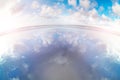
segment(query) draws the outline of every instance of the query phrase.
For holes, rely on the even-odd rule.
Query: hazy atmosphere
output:
[[[0,0],[0,80],[120,80],[120,0]]]

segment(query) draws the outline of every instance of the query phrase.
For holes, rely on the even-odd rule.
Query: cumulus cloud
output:
[[[97,24],[99,21],[100,18],[97,11],[96,11],[96,9],[92,9],[93,10],[85,11],[83,8],[79,9],[78,11],[74,12],[67,17],[71,18],[75,21],[79,23],[76,23],[76,24],[86,24],[86,25],[89,25],[90,23],[92,26],[93,24]],[[95,22],[94,21],[95,21]],[[97,21],[98,21],[98,22]],[[92,23],[92,24],[91,24]]]
[[[75,8],[77,4],[77,0],[68,0],[68,4],[74,6]]]
[[[37,23],[46,24],[69,24],[67,23],[72,24],[83,24],[88,25],[101,26],[99,25],[103,26],[110,25],[112,24],[109,24],[111,20],[107,16],[103,14],[102,16],[99,15],[97,10],[93,7],[95,7],[97,3],[96,2],[92,2],[88,0],[81,0],[81,4],[79,4],[83,7],[77,8],[79,7],[74,7],[78,10],[70,12],[68,9],[67,12],[68,15],[62,15],[64,14],[64,10],[67,10],[63,8],[62,8],[58,5],[49,6],[44,4],[43,4],[36,10],[39,10],[39,14],[38,11],[31,15],[30,16],[34,18],[34,20],[30,19],[34,22],[31,23],[38,25],[40,25]],[[72,1],[73,0],[68,1],[71,3],[73,2],[76,3],[76,0]],[[103,9],[101,6],[100,10]],[[89,10],[84,10],[86,9],[91,9]],[[37,3],[38,6],[38,2],[34,2]],[[105,24],[104,22],[105,20]],[[92,5],[94,6],[91,6]],[[29,19],[28,20],[29,22]]]
[[[90,0],[79,0],[80,4],[80,6],[86,10],[91,9],[92,9],[97,6],[97,3],[95,1],[91,2]]]
[[[44,5],[42,6],[41,7],[40,16],[43,17],[60,17],[58,16],[62,13],[61,9],[57,9],[57,8],[45,5]]]
[[[90,8],[90,0],[80,0],[80,4],[83,8],[87,9]]]
[[[61,4],[61,2],[53,4],[54,5],[41,4],[39,1],[35,0],[34,0],[29,3],[31,4],[25,3],[27,4],[22,4],[21,1],[14,2],[10,2],[13,4],[13,3],[15,4],[11,6],[10,9],[4,10],[1,9],[0,14],[3,14],[0,16],[3,16],[6,12],[6,14],[15,14],[23,12],[23,14],[18,15],[16,20],[16,16],[15,16],[16,21],[17,25],[15,26],[29,26],[34,25],[51,24],[68,24],[73,25],[71,24],[78,25],[82,24],[85,25],[97,26],[108,27],[117,27],[113,29],[120,30],[118,29],[119,25],[119,19],[114,21],[107,16],[108,15],[102,14],[100,16],[99,12],[101,12],[105,9],[101,6],[100,8],[99,6],[99,10],[96,10],[97,3],[94,1],[86,0],[82,0],[78,1],[79,2],[80,2],[79,6],[77,6],[77,0],[68,0],[69,5],[73,5],[75,10],[70,9],[66,9],[66,5],[65,4]],[[117,3],[112,6],[112,8],[113,12],[117,15],[119,15],[119,4]],[[13,17],[12,20],[14,17],[13,15],[11,16]]]
[[[37,9],[40,8],[40,5],[38,1],[33,1],[31,6],[33,9]]]
[[[113,12],[117,15],[120,16],[120,5],[117,3],[115,3],[112,7]]]

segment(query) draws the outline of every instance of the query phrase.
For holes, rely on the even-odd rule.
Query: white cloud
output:
[[[120,4],[116,3],[112,6],[112,10],[116,15],[120,16]]]
[[[90,8],[90,0],[80,0],[80,6],[81,6],[86,9]]]
[[[95,1],[92,2],[91,0],[79,0],[80,4],[81,7],[85,9],[85,10],[92,9],[97,6],[97,2]]]
[[[21,0],[11,0],[13,1],[9,0],[1,0],[0,3],[0,16],[6,16],[10,15],[14,13],[17,13],[23,10],[25,6],[24,4],[21,4]]]
[[[68,0],[68,4],[74,6],[74,8],[77,4],[77,0]]]
[[[63,25],[61,24],[65,25],[63,24],[76,25],[80,25],[95,26],[103,28],[109,28],[112,30],[116,30],[118,31],[120,30],[119,25],[120,25],[119,20],[117,21],[113,21],[108,17],[105,15],[104,14],[100,16],[98,13],[98,11],[94,8],[90,10],[86,11],[82,8],[81,8],[77,11],[69,13],[67,14],[69,15],[62,15],[62,9],[49,6],[45,5],[42,5],[39,13],[33,14],[29,14],[27,17],[25,14],[23,18],[22,16],[20,21],[17,21],[21,23],[19,23],[22,27],[22,25],[25,26],[38,25],[53,24],[59,24]],[[113,27],[117,27],[113,29],[111,29]]]
[[[9,6],[10,8],[10,5],[13,5],[21,1],[19,0],[11,0],[13,1],[9,0],[0,0],[0,8],[4,8]]]
[[[77,11],[69,15],[68,17],[69,18],[69,20],[73,20],[78,23],[77,24],[85,24],[85,25],[88,25],[88,24],[90,25],[91,24],[92,25],[92,24],[97,24],[99,22],[99,16],[97,12],[96,9],[93,9],[89,11],[85,11],[82,7],[79,11]],[[71,19],[70,18],[71,18]],[[76,23],[75,23],[76,24]]]
[[[14,14],[19,13],[23,11],[25,7],[25,5],[23,4],[17,3],[19,4],[15,4],[11,9],[11,13]]]
[[[0,3],[0,8],[2,8],[6,6],[7,4],[11,2],[11,0],[1,0]],[[13,1],[14,3],[14,0]]]
[[[94,19],[98,18],[98,13],[96,9],[91,9],[93,10],[90,10],[88,14],[92,17],[96,18]]]
[[[59,9],[45,5],[44,5],[42,6],[41,7],[40,16],[45,17],[57,17],[62,13],[61,9]]]
[[[114,21],[113,22],[110,18],[103,14],[102,16],[99,15],[97,10],[93,7],[98,3],[92,2],[89,0],[80,0],[80,5],[81,7],[75,11],[71,10],[71,13],[68,9],[68,11],[67,15],[63,13],[65,9],[61,8],[59,7],[61,6],[54,4],[56,5],[50,6],[43,4],[42,5],[36,0],[34,0],[32,3],[31,7],[35,10],[37,9],[37,11],[32,11],[36,14],[29,13],[25,14],[27,13],[22,14],[19,16],[17,16],[17,21],[15,17],[16,25],[17,26],[29,26],[33,25],[50,24],[68,24],[72,25],[73,24],[77,25],[78,24],[82,25],[101,26],[105,26],[103,27],[110,26],[108,27],[112,26],[116,26],[118,27],[120,25],[119,20]],[[3,15],[7,14],[11,14],[10,9],[12,12],[13,13],[18,13],[25,9],[23,8],[27,6],[28,9],[28,5],[19,4],[18,1],[16,2],[11,2],[11,4],[7,5],[11,7],[9,8],[8,6],[7,9],[3,9],[3,11],[1,8],[0,15],[0,16]],[[120,6],[117,2],[116,4],[112,6],[113,12],[117,14],[118,15],[120,15]],[[69,5],[71,5],[75,6],[76,4],[76,0],[69,0]],[[104,10],[103,9],[102,5],[100,8],[100,11]],[[12,15],[12,19],[15,18]],[[4,18],[6,22],[6,19],[9,20],[6,18],[7,19]],[[8,21],[8,22],[12,23],[10,21]],[[1,21],[3,21],[2,18]],[[12,20],[13,22],[14,24],[14,21]],[[88,10],[85,10],[86,9]]]
[[[103,13],[101,17],[103,21],[110,21],[110,18],[106,16],[105,16]]]
[[[40,8],[40,5],[38,1],[33,1],[31,7],[33,8],[31,9],[36,9]]]
[[[1,32],[5,31],[10,30],[17,27],[16,24],[17,26],[17,21],[16,23],[17,19],[16,16],[19,16],[17,15],[13,15],[13,13],[17,13],[22,11],[23,7],[21,4],[20,0],[11,0],[13,1],[9,0],[1,0],[0,3],[0,23],[1,21],[0,26],[0,32]]]

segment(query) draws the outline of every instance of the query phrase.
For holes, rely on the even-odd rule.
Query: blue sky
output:
[[[107,15],[107,16],[111,14],[109,13],[110,9],[112,11],[111,7],[112,9],[112,7],[116,2],[119,3],[119,1],[114,1],[114,2],[111,0],[84,0],[83,1],[87,1],[85,2],[90,1],[90,3],[91,3],[95,4],[94,8],[98,11],[100,15],[103,14]],[[22,2],[25,3],[25,2],[29,4],[30,3],[33,1],[36,1],[43,5],[43,4],[46,5],[53,6],[57,4],[59,4],[59,6],[60,6],[64,5],[66,9],[72,9],[74,12],[75,8],[74,5],[69,4],[69,1],[76,1],[76,7],[79,7],[81,3],[80,2],[81,0],[44,0],[46,1],[38,0],[27,0]],[[99,12],[100,7],[103,7],[104,8],[102,12]],[[108,16],[110,17],[112,16]],[[74,4],[74,3],[73,2],[73,4]]]
[[[14,1],[8,0],[1,0],[0,3],[0,21],[3,23],[0,23],[0,26],[5,26],[0,28],[2,28],[1,32],[2,31],[8,29],[19,28],[17,27],[26,26],[36,25],[47,24],[75,24],[92,26],[96,26],[109,27],[117,30],[120,29],[119,27],[120,23],[120,0],[12,0]],[[9,26],[11,25],[12,27]],[[6,24],[7,23],[9,24]]]

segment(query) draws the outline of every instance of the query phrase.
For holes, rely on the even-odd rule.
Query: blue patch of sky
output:
[[[97,5],[97,7],[95,7],[98,12],[99,15],[102,15],[103,14],[110,17],[110,14],[112,5],[112,1],[110,0],[91,0],[91,2],[92,2],[96,1]],[[68,4],[68,0],[63,0],[63,2],[66,7],[66,9],[72,9],[74,12],[74,9],[75,11],[74,6]],[[102,6],[104,8],[103,11],[99,12],[99,8]],[[79,0],[75,0],[77,1],[77,6],[81,4],[80,3]],[[66,14],[67,14],[67,13],[66,12]]]
[[[104,8],[103,11],[99,12],[99,14],[100,15],[105,14],[103,15],[110,16],[111,9],[112,5],[112,1],[110,0],[96,0],[96,1],[98,5],[98,7],[96,9],[99,11],[100,7],[102,6]]]

